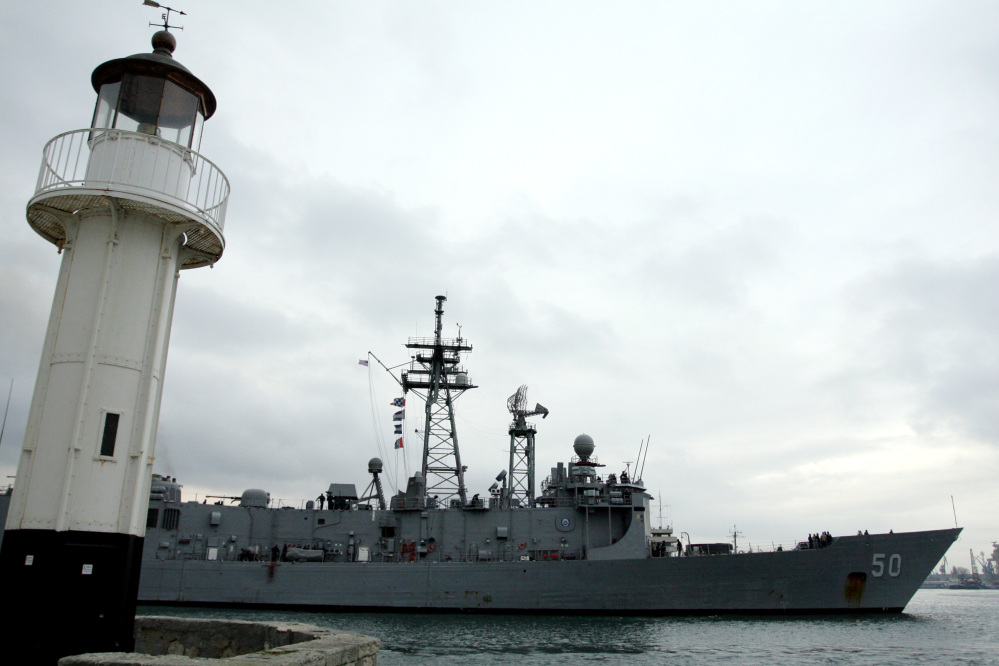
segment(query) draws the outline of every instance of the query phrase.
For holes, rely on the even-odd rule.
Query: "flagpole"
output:
[[[386,366],[373,352],[369,351],[368,355],[373,358],[390,374],[401,387],[403,382],[393,374],[391,369]],[[405,363],[395,366],[397,368],[403,365],[407,365],[409,362],[405,362]]]

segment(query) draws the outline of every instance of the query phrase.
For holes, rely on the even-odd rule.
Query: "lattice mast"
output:
[[[517,506],[533,507],[535,499],[535,438],[536,430],[534,424],[526,422],[526,417],[540,414],[544,419],[550,411],[537,403],[533,409],[527,408],[527,385],[522,385],[515,394],[508,399],[508,409],[514,418],[509,427],[510,440],[509,483],[508,500],[510,505]]]
[[[422,389],[426,391],[424,420],[422,473],[426,482],[426,494],[446,504],[457,498],[463,507],[467,502],[464,475],[465,468],[461,463],[457,433],[455,425],[453,404],[466,389],[477,388],[469,382],[467,373],[460,364],[460,352],[470,352],[473,348],[460,335],[453,339],[442,339],[442,320],[444,296],[436,296],[435,333],[433,338],[410,338],[406,348],[418,350],[407,371],[402,373],[403,390]]]

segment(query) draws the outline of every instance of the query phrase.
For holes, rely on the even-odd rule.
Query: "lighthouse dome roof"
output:
[[[203,100],[206,119],[213,115],[217,105],[215,97],[209,87],[192,73],[189,69],[173,58],[172,54],[176,46],[176,40],[172,33],[164,30],[154,34],[152,39],[153,51],[149,53],[141,53],[108,61],[98,66],[92,73],[91,80],[95,92],[99,92],[103,85],[121,80],[125,73],[168,79],[200,96]]]

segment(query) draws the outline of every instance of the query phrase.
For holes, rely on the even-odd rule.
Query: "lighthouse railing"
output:
[[[45,146],[36,188],[36,195],[63,189],[70,190],[78,188],[112,190],[145,196],[181,208],[219,230],[223,231],[230,186],[225,174],[213,163],[201,155],[185,147],[153,135],[122,130],[92,128],[65,132],[50,140]]]

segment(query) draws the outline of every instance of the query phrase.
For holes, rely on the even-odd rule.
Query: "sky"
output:
[[[741,547],[795,542],[814,532],[915,531],[965,526],[948,559],[959,567],[999,538],[999,228],[999,123],[999,6],[992,2],[435,2],[213,3],[191,0],[180,7],[175,57],[214,90],[219,110],[205,125],[200,152],[223,170],[231,185],[224,256],[215,266],[181,273],[158,431],[155,472],[177,477],[189,499],[262,487],[283,504],[298,506],[335,482],[368,485],[367,460],[386,458],[389,491],[419,465],[418,420],[407,420],[406,460],[391,450],[394,379],[376,364],[358,365],[371,351],[389,367],[408,362],[407,338],[432,335],[434,296],[445,294],[444,335],[465,337],[475,349],[462,360],[476,386],[457,401],[457,431],[470,494],[483,493],[508,460],[507,399],[522,383],[551,415],[536,422],[538,484],[586,432],[608,473],[634,466],[642,440],[650,440],[643,477],[666,521],[696,541],[725,541],[736,529]],[[14,386],[0,452],[0,473],[14,475],[61,257],[24,219],[45,144],[61,132],[88,127],[96,100],[89,74],[106,60],[146,51],[160,12],[135,0],[0,4],[0,167],[0,390]],[[422,406],[410,396],[410,417]]]

